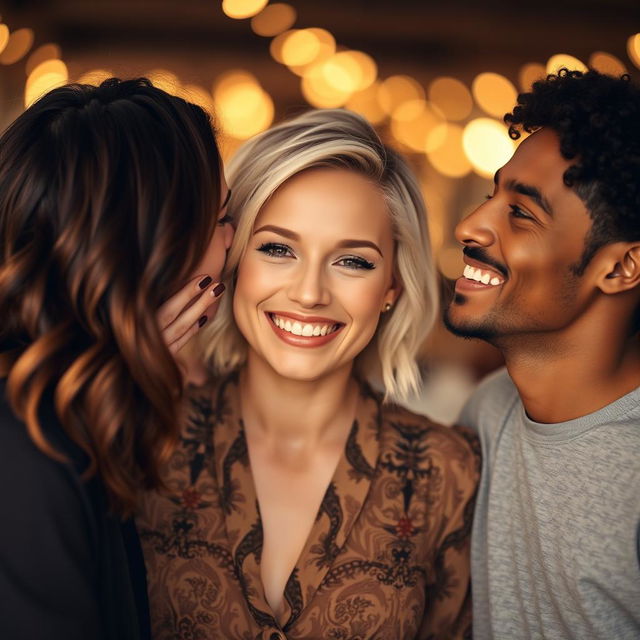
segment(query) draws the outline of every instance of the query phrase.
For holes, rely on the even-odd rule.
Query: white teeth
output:
[[[337,330],[338,325],[332,324],[324,324],[326,325],[307,323],[303,323],[295,321],[286,320],[276,315],[271,315],[272,320],[276,326],[285,331],[294,335],[306,337],[315,337],[324,336],[333,331],[331,330]]]
[[[490,272],[475,268],[469,265],[465,265],[463,276],[468,279],[487,285],[488,284],[495,286],[502,284],[502,280],[496,276],[492,276]]]

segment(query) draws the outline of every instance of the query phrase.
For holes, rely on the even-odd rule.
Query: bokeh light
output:
[[[40,64],[48,60],[57,59],[61,59],[61,49],[57,44],[49,43],[39,47],[33,52],[31,54],[27,60],[25,68],[27,76]]]
[[[266,37],[273,37],[289,29],[295,23],[297,16],[295,8],[288,4],[284,3],[276,3],[267,6],[259,13],[252,18],[251,23],[251,27],[256,34]]]
[[[468,88],[459,80],[449,77],[441,77],[436,79],[429,85],[428,94],[429,101],[439,109],[447,119],[454,121],[464,120],[469,116],[473,107],[473,103],[471,95]]]
[[[290,30],[285,39],[284,37],[280,54],[283,63],[289,66],[301,66],[308,65],[316,59],[321,49],[321,42],[317,35],[313,31],[306,29]]]
[[[627,43],[627,53],[630,59],[636,67],[640,68],[640,33],[636,33],[628,38]]]
[[[333,108],[345,105],[347,101],[352,95],[352,91],[340,89],[336,86],[337,82],[329,82],[325,68],[326,61],[311,65],[305,72],[301,84],[301,90],[303,95],[309,104],[318,108]]]
[[[422,86],[412,77],[405,75],[395,75],[385,79],[380,85],[378,95],[378,99],[383,110],[388,114],[392,114],[394,110],[404,102],[412,100],[423,100],[425,96]]]
[[[25,108],[28,107],[50,90],[68,83],[68,71],[66,65],[60,60],[49,60],[38,65],[28,77],[25,87],[24,100]]]
[[[472,84],[472,89],[473,95],[477,103],[486,113],[497,117],[501,117],[513,108],[517,97],[517,90],[507,78],[499,74],[491,72],[487,72],[477,75]]]
[[[576,70],[584,72],[587,71],[587,66],[582,61],[575,57],[568,54],[557,54],[550,57],[546,65],[546,74],[557,74],[559,70],[564,67],[570,70]]]
[[[222,5],[222,10],[228,17],[236,19],[244,19],[254,16],[263,10],[268,3],[268,0],[223,0]]]
[[[215,110],[223,132],[237,139],[247,139],[269,127],[273,121],[274,113],[274,105],[272,99],[263,89],[255,77],[247,72],[234,70],[222,75],[214,85],[213,94]]]
[[[589,59],[589,66],[594,69],[602,73],[615,76],[619,76],[627,72],[625,65],[615,56],[607,52],[597,51],[592,54]]]
[[[466,125],[463,136],[463,147],[466,155],[476,172],[483,177],[492,178],[497,170],[505,164],[513,154],[515,149],[515,142],[509,138],[507,129],[501,122],[488,118],[476,118]]]
[[[114,76],[114,74],[112,71],[105,69],[94,69],[86,72],[81,75],[77,80],[78,83],[83,84],[95,85],[96,86],[101,84],[105,80]]]
[[[428,152],[428,158],[433,167],[440,173],[445,176],[453,178],[460,178],[468,174],[472,170],[472,165],[466,156],[462,145],[463,131],[462,126],[455,124],[443,124],[432,134],[437,134],[442,139],[442,143],[434,149]]]
[[[10,35],[9,27],[5,24],[0,24],[0,55],[4,51],[9,41]]]
[[[380,105],[378,99],[378,91],[380,83],[377,81],[366,89],[356,92],[350,96],[345,105],[349,109],[363,116],[371,123],[375,125],[381,124],[386,119],[387,115]]]
[[[422,99],[415,99],[404,102],[395,109],[392,115],[391,126],[391,131],[395,138],[399,142],[406,148],[414,152],[424,153],[438,146],[438,141],[430,136],[431,132],[439,125],[444,124],[444,118],[441,112]]]
[[[27,54],[33,44],[34,36],[33,30],[28,28],[22,28],[11,33],[7,43],[0,54],[0,63],[7,65],[14,64]]]
[[[290,70],[298,75],[303,76],[311,64],[321,62],[332,56],[336,50],[336,43],[334,38],[326,29],[316,28],[290,30],[282,33],[272,40],[270,47],[270,53],[275,60],[288,66]],[[312,47],[314,51],[314,56],[304,55],[305,51],[296,52],[296,46],[305,46],[307,55]],[[308,60],[307,62],[297,63],[295,58]],[[297,34],[305,34],[300,36]]]
[[[528,92],[531,91],[533,83],[546,77],[546,67],[539,63],[532,62],[524,65],[520,69],[518,75],[519,88],[524,92]]]
[[[180,91],[181,83],[177,75],[174,73],[165,69],[153,69],[144,75],[152,82],[152,84],[156,87],[165,91],[176,96]]]

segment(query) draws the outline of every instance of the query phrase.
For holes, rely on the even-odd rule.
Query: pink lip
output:
[[[324,336],[298,336],[284,331],[274,324],[270,317],[270,313],[284,317],[289,317],[296,320],[311,323],[311,322],[331,324],[337,324],[336,322],[322,318],[314,320],[293,314],[276,312],[264,312],[268,322],[276,335],[284,342],[293,346],[307,348],[313,348],[323,346],[335,338],[345,326],[343,325],[336,330]]]

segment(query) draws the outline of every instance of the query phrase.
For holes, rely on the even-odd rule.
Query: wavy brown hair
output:
[[[158,467],[170,452],[179,431],[178,405],[182,387],[181,374],[164,342],[155,318],[158,307],[177,290],[201,260],[214,230],[220,199],[220,161],[210,117],[199,107],[168,94],[143,79],[124,81],[109,79],[99,86],[69,85],[50,92],[23,113],[0,137],[0,376],[7,378],[7,396],[14,413],[23,421],[33,442],[45,453],[61,461],[66,458],[50,444],[38,416],[50,397],[64,431],[88,456],[85,478],[97,473],[105,485],[113,511],[125,516],[135,507],[137,488],[159,486]]]

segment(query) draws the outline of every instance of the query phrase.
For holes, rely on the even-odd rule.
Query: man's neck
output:
[[[545,339],[544,347],[535,348],[535,340],[528,340],[524,346],[520,340],[503,348],[507,369],[517,388],[528,416],[533,420],[542,423],[558,423],[588,415],[610,404],[640,386],[640,340],[638,336],[616,342],[611,335],[583,336],[573,336],[573,340],[565,337],[558,341],[558,348],[553,348],[552,341]]]

